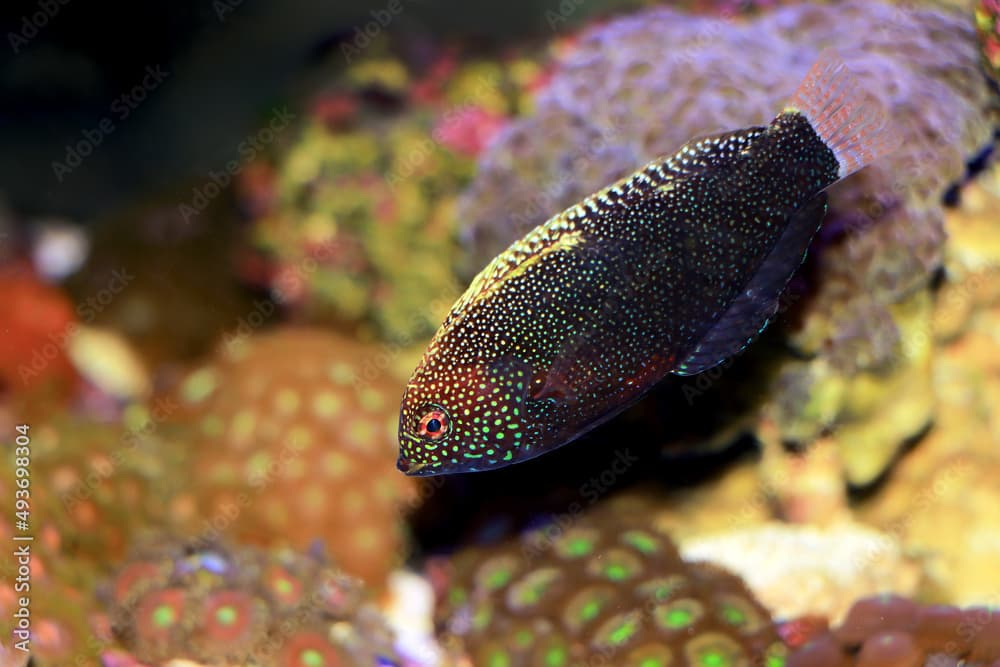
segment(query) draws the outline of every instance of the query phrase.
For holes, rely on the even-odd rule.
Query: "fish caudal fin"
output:
[[[839,164],[839,177],[844,178],[894,150],[901,144],[901,138],[888,124],[885,112],[873,104],[867,104],[862,90],[856,79],[834,50],[828,49],[823,51],[789,102],[789,109],[802,113],[809,121],[816,132],[835,155]]]

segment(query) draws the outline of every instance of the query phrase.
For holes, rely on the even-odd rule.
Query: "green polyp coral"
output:
[[[446,644],[455,647],[456,659],[466,656],[475,665],[505,665],[509,667],[580,667],[603,659],[609,664],[645,667],[689,664],[721,667],[752,664],[783,649],[769,615],[738,578],[712,565],[683,562],[670,539],[647,526],[654,507],[643,495],[631,494],[599,502],[568,527],[542,526],[492,547],[466,547],[453,556],[448,568],[451,594],[444,596],[438,608],[439,627]]]

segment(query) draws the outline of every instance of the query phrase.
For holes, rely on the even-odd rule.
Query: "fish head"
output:
[[[495,360],[478,360],[468,365],[454,364],[429,353],[424,357],[407,386],[401,405],[399,421],[399,439],[400,451],[397,467],[406,474],[419,476],[478,471],[504,467],[534,455],[532,439],[537,439],[538,429],[532,428],[526,403],[532,375],[530,363],[510,356]]]

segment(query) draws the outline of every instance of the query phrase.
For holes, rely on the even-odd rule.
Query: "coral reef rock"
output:
[[[855,523],[843,523],[820,529],[813,527],[771,523],[762,526],[692,539],[682,544],[681,552],[685,559],[712,562],[739,574],[754,593],[777,617],[788,619],[804,616],[820,616],[840,620],[857,598],[887,591],[908,595],[916,592],[921,573],[918,565],[907,560],[893,537]]]
[[[935,342],[933,381],[938,408],[934,428],[902,458],[883,489],[858,505],[859,518],[895,536],[907,551],[920,555],[927,561],[929,578],[943,600],[958,605],[995,604],[995,591],[1000,590],[1000,570],[993,565],[1000,559],[1000,491],[992,480],[1000,469],[1000,415],[994,406],[1000,404],[1000,281],[1000,246],[990,239],[995,235],[995,213],[1000,197],[977,185],[962,198],[962,208],[949,213],[945,276],[936,297],[932,331]]]

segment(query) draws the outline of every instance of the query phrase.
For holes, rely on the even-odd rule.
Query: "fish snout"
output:
[[[420,474],[420,471],[427,467],[426,463],[419,462],[400,456],[397,461],[397,468],[402,472],[408,475],[415,475]]]

